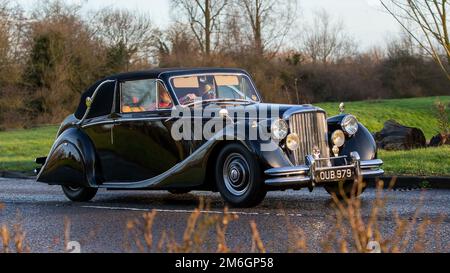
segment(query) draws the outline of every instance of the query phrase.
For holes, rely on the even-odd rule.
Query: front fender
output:
[[[44,165],[37,177],[37,181],[53,185],[70,185],[92,187],[96,187],[96,174],[95,169],[96,159],[94,146],[88,136],[78,128],[69,128],[62,133],[57,139],[52,147],[50,152]]]
[[[340,154],[342,156],[350,156],[350,152],[358,152],[362,160],[372,160],[377,158],[377,145],[375,140],[373,136],[367,128],[359,122],[359,127],[358,131],[355,135],[351,137],[347,137],[345,144],[341,149]],[[328,123],[329,139],[331,139],[331,134],[336,130],[341,129],[341,123],[345,115],[340,115],[328,119]]]
[[[232,139],[237,137],[240,141],[239,142],[247,148],[255,157],[260,163],[263,169],[272,168],[284,167],[289,166],[293,166],[285,152],[281,149],[279,143],[274,142],[272,139],[264,140],[261,139],[257,140],[251,140],[248,135],[249,129],[251,125],[246,120],[244,128],[248,128],[245,131],[245,135],[239,135],[234,134],[228,135],[227,132],[221,137],[227,139]]]

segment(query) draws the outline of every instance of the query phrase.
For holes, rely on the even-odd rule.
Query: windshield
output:
[[[213,75],[200,75],[175,77],[171,79],[171,84],[178,99],[181,105],[186,105],[198,102],[207,101],[229,100],[236,101],[242,101],[259,102],[259,97],[248,77],[244,75],[215,74]]]

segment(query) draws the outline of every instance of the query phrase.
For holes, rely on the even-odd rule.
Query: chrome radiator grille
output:
[[[328,145],[328,127],[325,113],[319,112],[307,112],[305,113],[301,113],[295,114],[290,117],[290,127],[291,133],[296,133],[300,139],[300,147],[293,152],[294,162],[295,165],[305,165],[305,157],[308,155],[313,155],[313,151],[318,148],[320,151],[320,158],[329,158],[330,152]]]

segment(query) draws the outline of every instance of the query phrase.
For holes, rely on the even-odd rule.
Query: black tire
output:
[[[267,193],[264,187],[262,172],[258,162],[250,152],[244,147],[238,144],[229,144],[222,149],[218,156],[215,167],[216,179],[216,186],[221,195],[226,202],[233,207],[242,208],[249,208],[259,205],[264,199]]]
[[[344,183],[335,183],[331,185],[327,186],[325,186],[325,190],[331,195],[335,195],[339,200],[349,199],[353,197],[357,198],[358,197],[362,194],[363,194],[366,188],[366,186],[361,187],[361,188],[353,181],[347,181]]]
[[[80,187],[62,186],[62,189],[66,197],[70,200],[74,202],[87,202],[92,200],[95,196],[98,190],[99,189],[93,188]]]
[[[173,190],[169,190],[169,193],[176,195],[180,195],[187,194],[191,192],[190,190],[175,189]]]

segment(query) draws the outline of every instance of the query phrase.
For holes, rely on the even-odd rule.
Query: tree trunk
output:
[[[210,0],[205,0],[205,45],[205,53],[208,58],[210,56],[211,48],[211,17]]]

